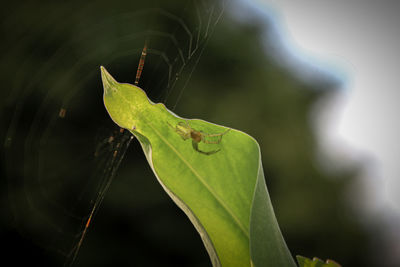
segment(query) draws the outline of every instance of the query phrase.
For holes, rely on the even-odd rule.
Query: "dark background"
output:
[[[1,239],[6,248],[1,251],[3,262],[48,266],[58,266],[73,259],[73,253],[93,205],[101,202],[75,261],[75,266],[210,266],[208,256],[196,231],[187,218],[166,195],[152,173],[136,139],[128,146],[129,134],[120,132],[107,115],[102,102],[102,89],[99,66],[103,64],[118,81],[133,83],[140,54],[146,39],[149,51],[140,85],[154,102],[163,102],[178,115],[189,118],[199,118],[245,131],[260,143],[267,184],[281,230],[293,255],[334,259],[345,266],[386,266],[378,261],[379,232],[372,235],[364,228],[346,200],[350,186],[363,166],[347,166],[333,172],[320,165],[316,136],[310,120],[311,111],[318,101],[334,94],[341,83],[323,72],[314,72],[308,79],[299,78],[273,56],[277,48],[276,40],[265,40],[271,30],[256,14],[251,21],[238,20],[230,10],[231,1],[95,1],[88,2],[44,1],[20,1],[6,4],[1,11],[2,54],[0,66],[1,92],[1,139],[3,143],[1,166]]]

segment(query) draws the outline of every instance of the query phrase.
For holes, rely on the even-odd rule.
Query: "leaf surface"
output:
[[[208,252],[213,266],[295,266],[294,262],[280,232],[269,198],[265,183],[258,143],[250,136],[240,131],[225,127],[197,119],[184,119],[171,112],[162,104],[155,104],[150,101],[143,90],[136,86],[124,83],[119,83],[101,66],[101,72],[104,90],[104,100],[105,106],[113,121],[121,127],[129,130],[140,142],[147,159],[156,177],[166,192],[187,215],[199,233]],[[198,149],[205,152],[220,150],[207,156],[193,149],[191,138],[184,140],[175,127],[180,123],[187,123],[194,131],[201,131],[208,143],[202,142],[198,143]],[[224,134],[220,142],[216,143],[219,137],[206,135]]]

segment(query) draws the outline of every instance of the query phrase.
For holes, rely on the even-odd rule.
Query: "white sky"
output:
[[[385,209],[389,212],[400,211],[400,85],[400,1],[370,1],[340,0],[336,1],[318,0],[297,1],[291,0],[247,0],[247,2],[268,14],[272,18],[287,49],[302,61],[330,72],[344,81],[340,96],[325,104],[330,113],[322,116],[319,121],[323,144],[326,149],[339,155],[347,154],[345,158],[368,159],[370,163],[362,186],[368,195],[367,209]]]

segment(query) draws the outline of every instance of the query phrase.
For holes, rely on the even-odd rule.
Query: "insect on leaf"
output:
[[[265,184],[259,145],[253,138],[243,132],[197,119],[183,119],[167,109],[164,104],[155,104],[150,101],[143,90],[136,86],[125,83],[119,83],[101,66],[101,73],[104,90],[104,100],[105,106],[112,120],[121,127],[130,131],[139,140],[148,161],[156,177],[164,189],[173,200],[185,213],[198,231],[209,254],[213,266],[296,266],[285,243],[276,220]]]

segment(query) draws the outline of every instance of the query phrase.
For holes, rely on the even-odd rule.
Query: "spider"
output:
[[[194,150],[202,154],[206,155],[210,155],[218,152],[220,149],[215,150],[206,152],[207,151],[203,151],[198,148],[198,144],[201,142],[208,144],[218,144],[222,141],[222,136],[226,134],[226,133],[231,130],[229,129],[222,133],[216,134],[208,134],[201,132],[203,131],[198,131],[192,128],[191,127],[187,121],[183,122],[179,122],[174,128],[170,123],[167,122],[170,127],[177,133],[181,136],[183,140],[186,140],[190,138],[192,139],[192,146]],[[206,140],[206,137],[219,137],[217,141],[212,141]]]

